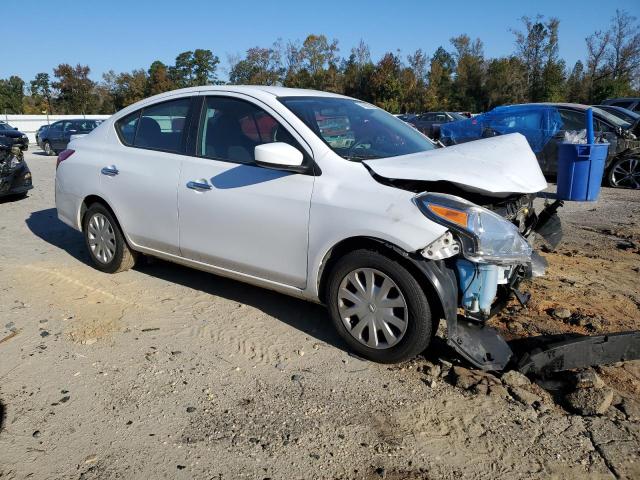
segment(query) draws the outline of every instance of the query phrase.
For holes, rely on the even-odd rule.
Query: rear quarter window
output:
[[[124,117],[116,122],[116,130],[120,139],[124,144],[128,146],[132,146],[135,138],[136,129],[138,121],[140,115],[140,111],[137,111]]]

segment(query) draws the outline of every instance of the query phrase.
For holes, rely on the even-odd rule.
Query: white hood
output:
[[[524,136],[518,133],[513,133],[419,153],[397,157],[383,158],[363,161],[375,174],[391,179],[431,181],[448,181],[467,191],[481,192],[502,196],[513,193],[535,193],[545,189],[547,185],[535,155]]]

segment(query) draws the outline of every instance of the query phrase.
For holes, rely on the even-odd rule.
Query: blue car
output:
[[[635,139],[640,136],[639,121],[630,123],[600,108],[577,104],[551,103],[539,103],[498,107],[488,112],[465,120],[444,124],[440,127],[441,133],[440,139],[446,146],[494,136],[517,132],[525,136],[536,155],[544,174],[549,177],[554,177],[557,173],[557,144],[564,141],[565,131],[578,131],[585,128],[586,120],[586,110],[593,107],[594,127],[597,136],[602,137],[611,144],[606,164],[605,178],[611,186],[631,188],[640,188],[640,142]]]

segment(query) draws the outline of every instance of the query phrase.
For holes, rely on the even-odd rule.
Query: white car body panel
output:
[[[545,189],[547,183],[540,169],[538,161],[524,136],[519,133],[505,135],[473,141],[440,149],[398,157],[364,161],[375,173],[386,178],[431,181],[446,181],[456,184],[466,190],[496,194],[525,193],[535,193]]]
[[[447,231],[445,227],[426,218],[413,202],[414,193],[384,185],[375,180],[364,165],[341,158],[298,118],[278,100],[278,96],[315,96],[342,97],[335,94],[277,87],[211,86],[179,90],[158,95],[129,106],[102,123],[89,135],[73,141],[68,147],[77,151],[59,166],[56,176],[56,202],[59,218],[80,231],[83,200],[90,195],[99,196],[112,208],[129,243],[134,249],[180,263],[315,301],[319,300],[319,274],[329,251],[341,241],[354,237],[371,237],[385,241],[407,252],[419,251]],[[264,109],[282,123],[319,167],[321,175],[284,172],[268,168],[140,149],[123,145],[116,134],[114,123],[119,119],[145,106],[167,100],[196,95],[220,95],[247,99]],[[418,154],[366,162],[368,166],[382,176],[449,181],[478,190],[505,192],[528,192],[543,189],[546,185],[539,168],[528,165],[516,175],[515,170],[491,162],[487,155],[479,161],[471,153],[481,141]],[[512,154],[519,139],[508,148],[498,142],[486,144],[502,155]],[[186,187],[187,182],[202,180],[213,186],[210,190],[198,191]],[[101,168],[115,166],[120,173],[113,177],[101,175]]]
[[[309,213],[314,176],[297,174],[249,165],[209,159],[184,157],[178,191],[178,202],[181,254],[186,258],[301,288],[306,286]],[[210,185],[212,189],[199,191],[183,187],[190,181],[196,181]]]

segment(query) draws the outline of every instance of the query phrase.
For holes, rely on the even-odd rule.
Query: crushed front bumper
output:
[[[6,166],[0,168],[0,196],[17,195],[25,193],[33,188],[32,180],[32,176],[26,162],[22,161],[19,165],[13,168],[9,168]]]

